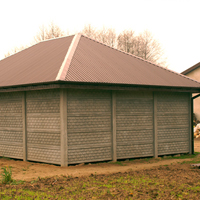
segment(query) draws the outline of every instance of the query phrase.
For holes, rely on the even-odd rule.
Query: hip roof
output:
[[[44,83],[62,81],[66,82],[95,83],[100,83],[122,84],[131,85],[154,86],[181,87],[200,88],[200,83],[181,74],[172,71],[130,54],[118,50],[98,42],[80,34],[59,38],[41,42],[4,59],[0,61],[0,87],[4,87],[17,86],[29,84]]]

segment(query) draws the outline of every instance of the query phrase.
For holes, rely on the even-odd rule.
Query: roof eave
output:
[[[14,85],[10,86],[0,87],[0,92],[4,92],[23,91],[35,90],[52,89],[66,88],[79,89],[94,89],[113,90],[135,90],[156,91],[168,91],[181,92],[200,93],[200,87],[189,87],[171,86],[151,85],[140,85],[116,83],[108,83],[88,82],[72,82],[60,80],[56,81],[52,81],[46,82],[35,83],[20,85]]]

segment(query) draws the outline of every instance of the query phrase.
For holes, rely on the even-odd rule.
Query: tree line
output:
[[[167,66],[166,58],[164,56],[164,52],[162,48],[160,43],[155,39],[150,31],[146,30],[138,34],[132,30],[125,30],[118,34],[117,35],[115,29],[105,27],[98,29],[93,26],[89,24],[85,25],[81,33],[86,36],[93,39],[112,47],[117,49],[134,55],[164,67],[168,67]],[[44,26],[44,25],[40,27],[38,32],[35,36],[31,45],[35,44],[41,41],[65,36],[69,35],[64,32],[59,26],[52,22],[48,26]],[[28,46],[24,46],[16,47],[9,51],[5,56],[6,57],[11,55],[28,47]]]

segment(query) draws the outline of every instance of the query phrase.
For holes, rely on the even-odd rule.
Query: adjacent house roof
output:
[[[80,34],[59,38],[41,42],[0,61],[0,87],[18,86],[23,85],[41,83],[56,82],[61,81],[65,82],[92,83],[103,83],[136,85],[147,86],[160,86],[177,87],[200,88],[200,83],[182,75],[167,69],[161,67],[130,54],[118,50],[105,45]]]
[[[198,68],[199,66],[200,68],[200,62],[191,67],[182,72],[181,74],[186,75],[190,72]]]

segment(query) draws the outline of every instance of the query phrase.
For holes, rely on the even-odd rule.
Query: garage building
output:
[[[107,46],[80,34],[41,42],[4,59],[0,61],[0,156],[26,160],[51,163],[66,166],[70,164],[111,160],[142,157],[155,157],[169,154],[192,153],[191,98],[193,92],[200,92],[200,83],[177,73],[161,67],[137,57]]]

